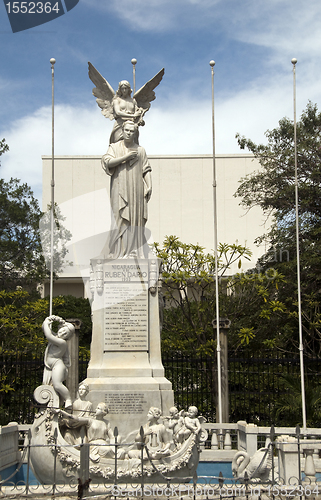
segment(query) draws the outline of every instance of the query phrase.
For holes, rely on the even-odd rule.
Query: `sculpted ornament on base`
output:
[[[182,481],[188,481],[192,477],[196,470],[199,458],[199,444],[207,437],[201,434],[200,418],[193,416],[194,429],[187,435],[181,436],[179,444],[175,438],[169,417],[165,417],[161,422],[161,412],[159,408],[151,407],[147,415],[147,422],[136,432],[126,436],[119,436],[116,430],[112,430],[107,419],[108,409],[105,403],[98,404],[94,414],[89,410],[71,410],[72,413],[58,408],[59,402],[59,397],[52,386],[41,386],[35,390],[34,395],[38,402],[47,405],[35,418],[31,431],[32,437],[31,459],[34,472],[40,481],[45,482],[49,480],[51,467],[57,453],[56,472],[56,481],[61,483],[79,476],[80,465],[80,442],[87,443],[90,447],[89,456],[90,461],[89,468],[90,477],[99,482],[107,480],[113,480],[115,472],[115,459],[117,453],[117,477],[132,481],[141,477],[142,473],[152,481],[162,480],[166,477],[175,477]],[[82,437],[79,443],[78,435],[69,434],[66,440],[66,429],[73,431],[77,429]],[[190,419],[190,408],[188,413],[181,412],[182,419]],[[83,412],[88,412],[85,416],[81,416]],[[49,446],[37,446],[40,444]],[[185,429],[183,424],[181,430]]]

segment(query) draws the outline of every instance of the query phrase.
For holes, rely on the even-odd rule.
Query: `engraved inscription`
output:
[[[105,268],[104,277],[105,281],[128,282],[148,282],[148,265],[130,264],[110,264]]]
[[[147,402],[143,393],[132,393],[109,393],[105,395],[105,401],[109,409],[109,413],[114,414],[142,414],[146,413],[146,406]]]
[[[104,351],[148,351],[148,287],[143,275],[148,275],[148,265],[107,264],[104,270],[105,281],[104,292]]]

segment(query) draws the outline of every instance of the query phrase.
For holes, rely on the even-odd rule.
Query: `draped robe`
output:
[[[133,255],[140,257],[144,257],[144,245],[146,245],[144,230],[147,219],[147,214],[146,185],[144,179],[145,173],[152,171],[144,148],[134,143],[130,148],[126,147],[123,140],[110,144],[107,152],[102,158],[102,166],[106,173],[111,176],[110,193],[111,206],[114,217],[114,223],[111,228],[108,246],[109,257],[117,258]],[[137,150],[138,154],[136,158],[120,164],[111,169],[109,165],[110,160],[121,157],[133,150]]]

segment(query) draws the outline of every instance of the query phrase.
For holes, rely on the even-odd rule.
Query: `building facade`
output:
[[[98,256],[103,247],[110,228],[111,214],[109,198],[109,187],[110,179],[102,169],[100,156],[55,156],[55,201],[58,205],[63,219],[62,223],[70,231],[71,237],[66,244],[68,251],[67,259],[73,265],[66,265],[54,285],[54,295],[67,294],[78,296],[86,296],[84,285],[88,279],[90,259]],[[211,155],[149,156],[152,169],[153,193],[148,206],[148,219],[147,226],[150,243],[155,242],[162,243],[165,236],[174,235],[185,243],[198,243],[208,251],[214,249],[213,179],[213,160]],[[252,252],[252,260],[242,262],[242,269],[246,270],[254,266],[258,258],[265,250],[264,246],[258,247],[254,244],[255,239],[267,230],[270,223],[258,207],[246,211],[234,195],[241,178],[260,168],[256,159],[250,154],[217,155],[216,161],[218,227],[218,241],[222,243],[237,243],[248,246]],[[43,156],[43,211],[47,210],[51,194],[51,157]],[[232,274],[237,268],[231,270]]]

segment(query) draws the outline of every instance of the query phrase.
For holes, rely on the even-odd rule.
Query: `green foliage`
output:
[[[18,286],[28,287],[30,289],[35,289],[36,285],[44,279],[47,274],[40,241],[39,230],[39,221],[41,214],[37,201],[33,196],[31,189],[25,184],[21,184],[19,180],[15,179],[6,182],[0,178],[0,289],[13,290]]]
[[[269,250],[258,262],[257,269],[262,273],[273,269],[284,277],[283,282],[275,298],[276,303],[274,308],[280,320],[273,326],[283,334],[283,349],[288,350],[298,349],[297,276],[295,216],[294,204],[295,196],[294,143],[294,126],[292,121],[284,117],[277,128],[266,132],[267,145],[256,145],[253,141],[237,135],[240,148],[248,148],[260,162],[261,169],[242,179],[235,195],[241,197],[243,206],[249,209],[257,204],[268,214],[273,214],[274,222],[269,233],[258,238],[258,242],[266,241],[269,245]],[[321,300],[321,133],[321,115],[316,106],[309,102],[297,126],[299,215],[301,291],[302,303],[302,323],[304,335],[304,348],[307,353],[321,355],[321,313],[319,304]],[[268,310],[264,317],[269,320]]]
[[[60,296],[59,299],[60,299],[59,303],[54,306],[54,313],[66,319],[81,319],[81,327],[79,331],[79,347],[80,355],[90,355],[90,347],[92,330],[91,307],[88,299],[82,298],[77,298],[71,295],[66,296]]]
[[[15,290],[18,285],[30,291],[36,291],[37,286],[49,275],[46,268],[45,257],[49,260],[51,255],[50,242],[50,213],[46,214],[42,213],[30,187],[26,184],[21,183],[20,180],[12,178],[7,182],[0,178],[0,290]],[[65,242],[69,240],[71,235],[63,226],[63,218],[59,211],[59,207],[55,207],[54,256],[54,272],[59,273],[66,254]],[[0,156],[9,149],[4,139],[0,143]],[[38,229],[41,224],[41,230]]]
[[[23,289],[14,291],[0,291],[0,353],[12,354],[18,351],[23,354],[29,353],[34,354],[45,349],[46,342],[41,327],[43,321],[48,314],[49,307],[47,299],[37,299]],[[54,301],[55,306],[63,300],[57,297]]]
[[[242,204],[248,208],[258,205],[267,212],[276,211],[276,215],[279,221],[284,218],[287,223],[289,214],[293,213],[294,203],[294,128],[293,121],[283,117],[279,122],[279,127],[265,133],[268,141],[267,145],[257,145],[252,141],[237,134],[238,142],[242,150],[246,148],[259,160],[261,167],[260,171],[250,174],[241,180],[236,195],[242,198]],[[306,109],[302,114],[301,119],[297,124],[298,181],[300,210],[302,215],[305,213],[321,217],[321,206],[318,200],[320,192],[321,170],[321,113],[319,113],[316,105],[309,102]]]
[[[170,354],[174,352],[189,353],[198,356],[214,356],[216,348],[216,331],[214,331],[212,322],[216,316],[216,301],[214,275],[215,271],[215,262],[214,255],[207,253],[199,245],[183,244],[177,237],[172,236],[166,238],[162,248],[156,244],[157,255],[163,259],[164,294],[166,301],[162,334],[162,352]],[[220,244],[218,248],[219,297],[220,316],[231,320],[228,338],[230,354],[234,353],[240,349],[247,349],[252,352],[263,347],[273,348],[281,347],[283,336],[287,334],[286,328],[281,326],[286,314],[286,307],[277,298],[278,289],[283,286],[284,278],[282,274],[275,271],[240,273],[229,277],[225,277],[232,264],[250,256],[249,250],[239,245]]]
[[[3,140],[0,140],[0,157],[4,152],[9,151],[9,148],[5,141],[5,139],[1,139]]]
[[[300,377],[296,377],[289,375],[283,375],[283,379],[286,392],[279,397],[275,404],[276,414],[276,419],[282,419],[286,414],[287,418],[287,425],[291,426],[302,425],[302,398]],[[318,378],[313,378],[307,377],[305,384],[305,399],[307,423],[307,427],[320,427],[321,423],[321,388]]]
[[[0,353],[11,354],[18,352],[21,354],[28,354],[35,356],[44,351],[47,343],[42,331],[42,323],[49,313],[49,303],[48,298],[42,299],[36,298],[25,290],[7,291],[2,290],[0,293]],[[81,320],[83,325],[80,331],[80,344],[84,353],[88,352],[89,346],[91,339],[91,314],[89,300],[81,298],[76,298],[72,296],[61,296],[53,298],[53,311],[64,318],[71,319],[77,318]]]
[[[166,238],[161,249],[159,244],[155,245],[156,252],[163,262],[163,271],[164,293],[166,304],[162,334],[162,345],[163,351],[168,353],[173,351],[186,352],[193,352],[197,355],[212,355],[216,347],[216,335],[213,329],[212,322],[215,317],[215,285],[214,281],[215,265],[215,258],[213,254],[206,253],[202,246],[182,243],[175,235]],[[250,254],[248,249],[240,245],[219,244],[218,249],[218,273],[221,281],[220,289],[225,289],[227,285],[221,280],[233,263],[238,262],[243,258],[248,259]]]
[[[228,294],[221,294],[220,301],[221,315],[227,317],[231,320],[231,325],[229,333],[229,353],[235,352],[241,349],[246,349],[252,352],[259,350],[265,347],[272,348],[281,347],[285,333],[282,327],[282,322],[285,317],[285,306],[275,299],[279,288],[284,283],[284,276],[276,272],[270,273],[259,273],[254,270],[248,273],[240,273],[230,278],[229,283]]]

